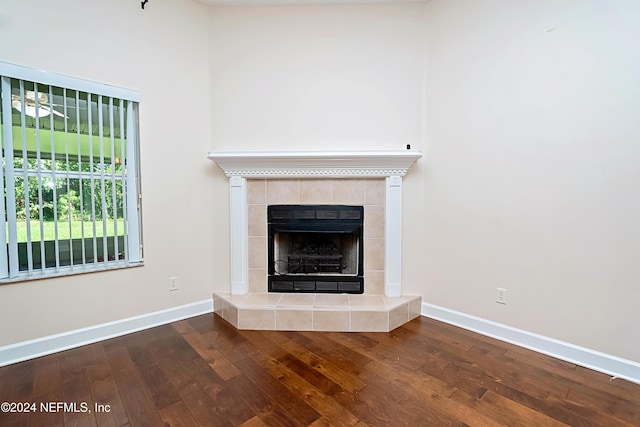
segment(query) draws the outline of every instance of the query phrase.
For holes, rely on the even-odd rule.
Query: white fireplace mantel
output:
[[[373,177],[404,176],[409,169],[423,154],[418,150],[364,150],[360,151],[241,151],[235,152],[215,151],[209,152],[208,158],[216,162],[228,177],[237,176],[252,178],[302,177]]]
[[[384,177],[386,182],[385,209],[385,296],[396,297],[402,295],[401,276],[402,256],[402,178],[422,154],[420,150],[363,150],[361,151],[240,151],[236,152],[214,151],[209,152],[208,158],[216,162],[230,180],[230,191],[231,293],[237,295],[246,294],[248,290],[248,261],[247,194],[246,178],[274,179],[281,178],[347,178],[352,177],[369,178]]]

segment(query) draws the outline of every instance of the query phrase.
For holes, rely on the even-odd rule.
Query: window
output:
[[[0,219],[5,225],[0,228],[0,281],[10,281],[127,266],[142,262],[137,114],[139,94],[132,91],[0,62],[0,153],[2,164],[0,185],[4,196],[0,198]]]

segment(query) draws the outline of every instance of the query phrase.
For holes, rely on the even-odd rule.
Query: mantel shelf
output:
[[[418,150],[365,150],[361,151],[239,151],[235,152],[225,151],[210,151],[207,158],[216,162],[228,177],[234,176],[252,178],[303,177],[373,177],[404,176],[414,163],[422,156],[422,152]]]

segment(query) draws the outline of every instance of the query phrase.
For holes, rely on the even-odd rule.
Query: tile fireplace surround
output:
[[[420,315],[421,297],[403,294],[401,284],[402,178],[422,153],[415,150],[389,150],[385,151],[210,152],[208,158],[216,162],[230,179],[231,292],[214,292],[213,297],[215,313],[239,329],[344,331],[389,331]],[[340,204],[364,206],[364,294],[267,293],[267,206],[272,204]]]

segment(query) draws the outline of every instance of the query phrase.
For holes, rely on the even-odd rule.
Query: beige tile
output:
[[[283,294],[278,304],[278,309],[285,308],[307,308],[311,309],[313,307],[316,294],[296,293],[289,294]]]
[[[267,205],[276,204],[295,204],[299,203],[299,184],[297,179],[271,179],[267,181]]]
[[[265,204],[261,204],[257,205],[248,205],[248,236],[267,236],[267,209]]]
[[[267,268],[267,237],[248,237],[248,268]]]
[[[266,268],[253,269],[251,267],[248,271],[248,288],[250,293],[262,293],[267,292],[268,288],[267,279],[267,272]]]
[[[313,310],[278,309],[276,309],[276,330],[313,331]]]
[[[364,205],[364,195],[365,179],[332,179],[332,202],[336,204],[355,205]]]
[[[404,304],[407,304],[408,302],[405,298],[401,296],[399,297],[391,297],[383,296],[383,300],[386,308],[387,310],[391,310],[396,308]]]
[[[404,303],[389,312],[389,330],[392,330],[408,322],[409,320],[408,303]]]
[[[235,327],[241,329],[283,330],[358,331],[384,332],[395,328],[420,315],[422,297],[418,295],[403,295],[399,297],[388,297],[380,295],[277,293],[260,292],[243,295],[235,295],[225,292],[213,292],[215,314],[221,317]]]
[[[386,187],[385,178],[379,179],[367,179],[365,183],[365,205],[385,205],[386,191]]]
[[[238,329],[238,308],[232,305],[227,303],[224,307],[223,310],[222,317],[233,326]]]
[[[262,179],[247,179],[247,204],[266,204],[266,180]]]
[[[238,321],[238,329],[268,330],[275,330],[275,309],[245,309],[240,310]]]
[[[226,301],[219,295],[215,293],[213,293],[213,301],[214,313],[222,317],[223,310],[226,304]]]
[[[224,294],[223,297],[227,302],[228,303],[232,305],[237,306],[241,304],[247,299],[249,295],[248,294],[240,295],[233,295],[229,293],[228,294]]]
[[[304,204],[330,204],[332,201],[332,183],[331,179],[301,179],[299,182],[299,203]]]
[[[363,294],[363,295],[348,295],[350,308],[353,312],[353,310],[384,310],[385,307],[383,297],[380,295],[368,295]]]
[[[356,332],[389,332],[389,313],[386,311],[375,311],[372,310],[368,311],[351,311],[351,331]]]
[[[364,295],[384,295],[384,284],[385,278],[384,271],[376,270],[365,270],[364,287]]]
[[[242,303],[241,308],[268,308],[275,309],[279,302],[283,294],[277,293],[256,293],[254,294],[249,294],[246,300]]]
[[[364,244],[364,266],[365,270],[384,270],[384,265],[385,243],[384,239],[374,238],[366,238]]]
[[[421,315],[421,311],[422,305],[421,307],[422,300],[420,296],[419,296],[409,302],[409,320],[411,320]]]
[[[364,236],[370,238],[385,238],[385,210],[384,206],[365,206],[364,211]]]
[[[347,310],[340,311],[330,310],[320,310],[314,309],[313,314],[313,331],[350,331],[350,312]]]
[[[314,306],[322,309],[341,308],[348,309],[349,305],[349,299],[348,295],[342,294],[317,294],[314,302]]]

